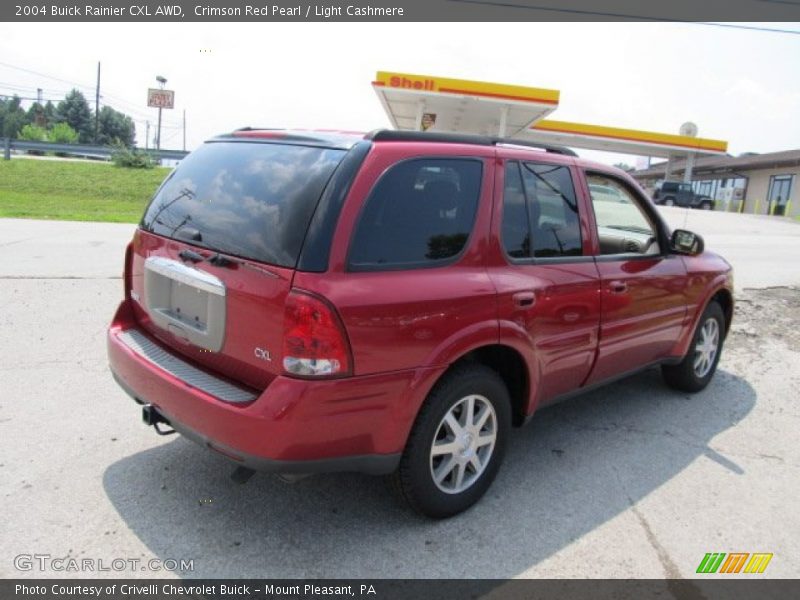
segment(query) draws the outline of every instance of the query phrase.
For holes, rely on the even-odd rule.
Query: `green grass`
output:
[[[168,168],[136,169],[117,167],[109,163],[101,163],[14,158],[5,162],[0,156],[0,217],[136,223],[140,220],[145,206],[157,188],[169,172]]]

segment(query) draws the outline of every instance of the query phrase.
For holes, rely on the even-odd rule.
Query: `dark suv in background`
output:
[[[666,181],[658,185],[653,194],[653,199],[656,204],[668,206],[675,206],[697,208],[705,210],[713,210],[714,206],[714,200],[708,196],[695,193],[692,188],[691,184],[687,183],[670,181]]]

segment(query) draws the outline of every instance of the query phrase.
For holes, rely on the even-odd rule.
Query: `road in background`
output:
[[[800,264],[797,259],[800,248],[800,222],[786,218],[658,206],[660,211],[672,228],[688,229],[702,235],[708,249],[722,255],[734,266],[736,288],[752,287],[757,288],[786,285],[800,285]]]
[[[125,246],[130,240],[136,226],[122,224],[26,220],[22,219],[0,219],[0,276],[10,277],[120,277]],[[800,244],[800,223],[788,219],[667,207],[658,207],[671,227],[691,229],[704,237],[707,249],[721,254],[734,265],[736,289],[800,284],[800,266],[797,255]]]

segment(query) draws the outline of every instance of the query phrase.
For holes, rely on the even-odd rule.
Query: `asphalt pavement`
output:
[[[664,209],[670,224],[695,230],[734,264],[740,299],[736,324],[714,381],[705,392],[691,396],[669,390],[656,369],[540,412],[526,428],[515,431],[503,468],[486,497],[470,511],[446,521],[428,521],[398,506],[381,479],[352,474],[319,475],[289,485],[270,475],[256,475],[246,486],[233,483],[227,461],[177,436],[162,439],[140,423],[140,409],[113,383],[105,361],[104,331],[122,294],[122,256],[134,226],[1,219],[0,229],[0,489],[5,505],[0,537],[0,577],[438,577],[691,577],[706,552],[774,552],[764,577],[800,577],[800,515],[796,508],[800,477],[797,390],[800,385],[800,348],[782,333],[798,326],[798,292],[788,289],[753,292],[744,289],[800,285],[796,254],[800,246],[800,225],[782,219]],[[193,561],[190,568],[162,572],[141,563],[121,570],[72,572],[24,567],[18,556],[35,555],[90,559],[96,568],[120,559]]]

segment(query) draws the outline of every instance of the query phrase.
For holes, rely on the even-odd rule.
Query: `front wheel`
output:
[[[670,207],[675,205],[675,202],[673,198],[666,198],[663,203],[666,206],[670,206]]]
[[[690,348],[683,360],[676,365],[662,365],[662,374],[667,384],[676,389],[688,392],[698,392],[706,387],[715,373],[722,349],[725,327],[724,315],[721,306],[716,301],[712,301],[706,308],[698,323]]]
[[[445,518],[464,511],[480,499],[495,478],[503,457],[511,422],[510,398],[504,382],[494,370],[479,364],[464,364],[445,375],[436,385],[421,409],[410,435],[398,469],[391,477],[391,483],[402,499],[418,512],[433,518]]]
[[[712,206],[711,202],[705,201],[701,203],[700,208],[703,210],[712,210]]]

